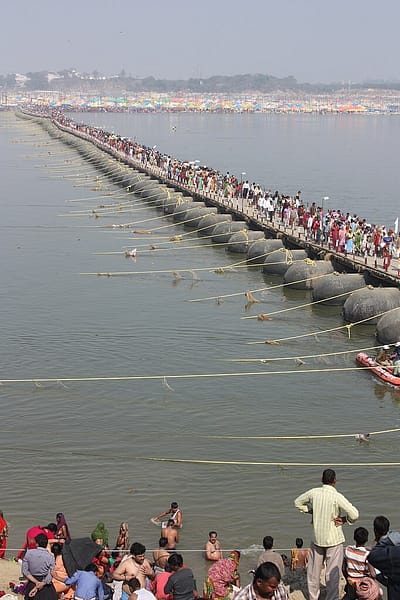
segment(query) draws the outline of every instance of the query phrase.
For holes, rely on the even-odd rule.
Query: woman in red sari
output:
[[[5,559],[5,552],[7,543],[8,531],[8,526],[3,516],[3,513],[0,509],[0,559]]]

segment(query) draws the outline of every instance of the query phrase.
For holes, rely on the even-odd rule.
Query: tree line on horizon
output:
[[[178,92],[201,93],[241,93],[252,92],[269,93],[277,91],[301,92],[311,94],[335,92],[344,88],[348,90],[373,89],[400,90],[400,82],[390,82],[382,81],[355,83],[341,82],[327,84],[315,83],[299,83],[292,75],[281,78],[266,74],[241,74],[230,76],[217,75],[206,78],[192,78],[185,80],[156,79],[152,76],[139,78],[127,75],[123,69],[118,75],[102,76],[98,71],[94,71],[90,74],[82,74],[73,69],[56,72],[43,71],[35,72],[28,72],[24,75],[16,74],[0,75],[0,89],[9,91],[20,90],[43,90],[64,92],[97,93],[136,93],[147,92],[170,93]]]

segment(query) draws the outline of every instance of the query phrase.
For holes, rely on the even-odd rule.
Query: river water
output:
[[[304,490],[318,484],[324,466],[337,466],[338,487],[361,511],[360,524],[370,529],[375,514],[387,514],[394,528],[400,526],[397,513],[399,488],[398,468],[379,465],[399,460],[398,432],[374,436],[370,444],[361,445],[352,437],[289,439],[301,435],[349,434],[399,428],[400,394],[376,382],[369,374],[352,369],[356,351],[375,344],[373,327],[353,327],[350,340],[346,330],[318,333],[343,324],[340,308],[318,306],[277,313],[266,322],[241,317],[282,310],[311,302],[309,293],[277,287],[254,294],[262,302],[246,309],[244,291],[280,285],[281,280],[248,267],[216,274],[214,269],[243,259],[190,234],[182,244],[167,244],[169,236],[188,231],[136,198],[133,212],[98,219],[70,211],[91,210],[111,199],[103,196],[119,190],[94,178],[99,174],[68,147],[48,137],[39,126],[0,114],[2,279],[0,310],[2,379],[105,377],[100,381],[65,381],[61,383],[4,383],[1,387],[1,507],[10,523],[9,548],[17,548],[28,526],[53,520],[56,512],[65,512],[74,536],[89,534],[99,520],[107,524],[112,544],[121,520],[129,523],[131,541],[140,540],[150,549],[157,546],[159,531],[149,520],[178,499],[185,514],[179,549],[201,580],[204,568],[200,553],[210,529],[217,529],[224,548],[258,548],[264,535],[272,535],[278,548],[290,548],[299,535],[308,543],[311,533],[310,520],[294,510],[293,499]],[[400,120],[395,118],[239,115],[154,115],[90,114],[81,119],[156,146],[178,157],[239,174],[290,194],[300,189],[306,201],[330,197],[329,204],[389,225],[396,219]],[[132,240],[130,231],[109,228],[110,223],[134,221],[138,228],[159,230]],[[329,352],[349,352],[328,357],[262,363],[256,359],[319,355]],[[80,273],[170,271],[108,278]],[[225,377],[176,378],[172,375],[228,373]],[[249,343],[290,336],[296,338],[277,345]],[[138,247],[137,260],[126,259],[121,252],[126,247]],[[107,380],[111,377],[158,375],[159,379]],[[188,300],[237,293],[242,295],[195,303]],[[254,564],[255,553],[248,550],[242,572]],[[149,458],[194,460],[182,463],[142,460]],[[267,436],[271,439],[246,439],[250,436]],[[194,276],[189,270],[205,268]]]

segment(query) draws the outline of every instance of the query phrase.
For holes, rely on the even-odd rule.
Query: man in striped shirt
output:
[[[320,592],[320,577],[324,562],[326,567],[326,600],[339,600],[339,584],[343,561],[343,543],[345,539],[341,526],[347,522],[352,523],[358,519],[360,513],[345,497],[336,490],[336,472],[332,469],[325,469],[322,475],[322,487],[314,488],[300,495],[295,501],[295,506],[302,512],[312,514],[312,521],[314,536],[308,561],[307,574],[307,580],[310,600],[318,600]],[[341,513],[346,513],[343,517]]]
[[[265,562],[258,566],[254,574],[252,583],[243,588],[233,596],[233,600],[289,600],[289,596],[285,587],[281,582],[281,577],[278,567],[273,563],[269,562]]]

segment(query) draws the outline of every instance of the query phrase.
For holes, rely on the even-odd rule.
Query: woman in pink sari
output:
[[[204,585],[204,597],[210,600],[228,600],[230,597],[234,586],[240,587],[240,578],[238,570],[240,555],[240,551],[234,551],[229,553],[227,558],[220,559],[210,567],[207,578]]]

